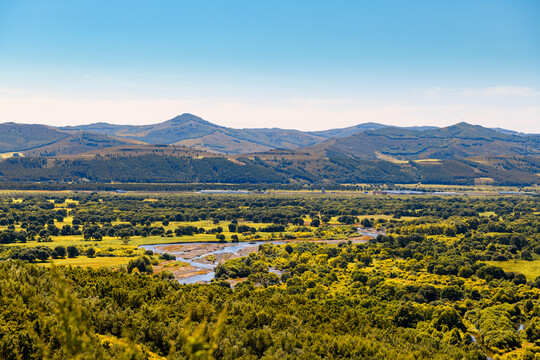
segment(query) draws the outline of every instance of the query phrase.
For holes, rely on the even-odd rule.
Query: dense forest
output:
[[[471,161],[467,160],[412,161],[397,163],[386,161],[333,157],[323,158],[301,157],[283,158],[278,155],[261,158],[257,156],[250,157],[240,156],[236,158],[216,157],[183,157],[154,154],[137,156],[98,156],[88,159],[69,159],[13,157],[0,161],[0,180],[8,182],[77,182],[162,183],[216,183],[239,184],[347,184],[369,183],[386,184],[392,183],[405,184],[416,183],[437,184],[474,185],[477,179],[489,179],[490,183],[498,185],[533,185],[537,183],[540,164],[537,158],[507,159],[498,159],[496,165],[486,165],[494,160]]]
[[[56,181],[60,179],[64,181],[79,181],[84,180],[94,182],[132,182],[136,183],[145,182],[170,183],[170,182],[185,183],[199,182],[204,183],[286,183],[285,176],[257,165],[239,165],[224,158],[210,157],[198,158],[152,155],[143,155],[141,156],[112,158],[99,156],[89,160],[53,160],[45,158],[11,158],[0,162],[0,174],[3,180],[28,181]]]
[[[534,359],[540,356],[540,277],[536,266],[540,261],[540,218],[537,198],[522,196],[336,196],[303,194],[285,195],[160,195],[150,199],[145,195],[61,194],[5,193],[0,202],[0,257],[0,357],[4,359],[108,359],[452,359]],[[227,235],[224,241],[272,235],[280,244],[264,243],[256,252],[219,263],[212,284],[180,285],[169,270],[153,271],[152,267],[165,258],[133,247],[129,265],[110,268],[86,268],[67,266],[44,266],[53,258],[116,256],[116,252],[98,245],[126,235],[131,241],[149,239],[154,235],[166,241],[188,241],[202,231],[215,240],[215,233]],[[358,240],[357,228],[370,229],[380,234],[370,240]],[[64,252],[61,246],[74,244]]]

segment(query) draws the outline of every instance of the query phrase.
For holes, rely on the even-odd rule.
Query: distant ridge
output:
[[[30,156],[53,156],[69,154],[80,154],[91,150],[131,143],[135,143],[133,140],[82,131],[65,131],[54,127],[36,124],[26,124],[4,123],[0,125],[0,153],[15,152],[20,152]]]
[[[235,129],[217,125],[192,114],[183,114],[164,122],[150,125],[119,125],[103,123],[57,128],[51,126],[8,123],[0,124],[0,181],[57,181],[196,182],[229,182],[323,184],[332,183],[398,183],[532,185],[540,183],[540,135],[518,133],[501,129],[491,129],[462,122],[446,127],[399,127],[373,123],[366,123],[346,128],[312,132],[278,128],[260,129]],[[48,161],[51,157],[62,161]]]
[[[451,126],[420,131],[396,127],[386,127],[375,130],[366,131],[342,138],[333,138],[322,143],[302,149],[303,151],[320,156],[335,156],[359,158],[380,158],[402,160],[441,159],[464,158],[474,156],[540,156],[540,137],[535,135],[525,136],[502,132],[462,122]]]
[[[37,124],[33,125],[9,123],[0,124],[0,152],[24,152],[31,156],[51,156],[82,153],[87,151],[125,144],[140,144],[185,146],[198,150],[229,154],[240,154],[264,152],[280,149],[298,149],[322,156],[334,155],[372,158],[377,157],[377,153],[402,159],[436,156],[444,158],[456,156],[493,155],[538,155],[537,146],[539,135],[526,134],[498,128],[491,129],[462,122],[451,126],[440,128],[428,126],[399,127],[370,122],[349,127],[307,132],[291,129],[269,128],[255,128],[235,129],[214,124],[195,115],[185,113],[160,123],[145,125],[121,125],[99,122],[86,125],[55,127]],[[503,149],[510,143],[514,144],[507,149]],[[488,143],[474,143],[474,141],[483,141]]]
[[[304,146],[317,144],[331,137],[330,135],[317,134],[293,130],[275,128],[271,129],[236,129],[220,126],[212,123],[192,114],[185,113],[164,122],[156,124],[136,126],[126,125],[127,126],[102,123],[63,128],[65,130],[82,130],[138,140],[150,144],[183,145],[198,149],[233,154],[263,151],[279,148],[285,148],[292,149]]]

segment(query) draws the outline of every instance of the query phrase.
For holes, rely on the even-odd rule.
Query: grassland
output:
[[[16,155],[21,157],[24,156],[22,153],[18,152],[9,152],[5,153],[0,153],[0,159],[6,159],[12,157]]]
[[[71,258],[57,259],[42,263],[37,263],[45,266],[50,266],[51,264],[58,265],[66,265],[97,268],[100,267],[114,267],[126,265],[134,257],[123,257],[119,256],[115,257],[95,257],[91,258],[84,256],[80,256],[76,258]]]
[[[24,243],[14,243],[9,246],[18,247],[28,247],[45,246],[52,249],[58,246],[76,246],[82,254],[78,257],[50,260],[39,264],[48,266],[52,263],[59,265],[68,265],[86,267],[114,267],[128,264],[131,259],[144,254],[144,249],[140,248],[141,245],[204,242],[214,242],[218,241],[215,234],[200,233],[189,236],[174,236],[174,230],[181,226],[193,226],[207,230],[220,227],[224,230],[220,233],[225,235],[226,241],[231,241],[232,234],[238,236],[239,241],[264,240],[272,240],[272,233],[259,233],[255,234],[247,233],[241,234],[228,231],[231,221],[222,221],[216,224],[211,220],[201,220],[197,221],[171,221],[167,226],[158,221],[151,222],[150,226],[163,227],[165,232],[172,231],[173,235],[153,236],[133,236],[126,241],[117,237],[103,236],[102,240],[85,240],[83,235],[51,236],[46,242],[38,239]],[[65,225],[73,225],[73,216],[65,216],[62,221],[53,221],[57,228],[61,228]],[[270,223],[258,223],[242,220],[237,223],[258,229],[272,224]],[[78,201],[67,198],[62,204],[55,204],[55,209],[66,209],[70,203],[78,204]],[[93,257],[88,257],[83,254],[90,248],[94,248],[97,254]],[[21,193],[16,193],[12,200],[15,204],[22,202]],[[130,224],[123,221],[113,221],[110,225]],[[157,202],[157,198],[145,198],[143,202]],[[14,230],[23,230],[20,223],[14,224]],[[330,220],[330,224],[338,224],[336,216]],[[0,231],[7,230],[9,226],[0,226]],[[282,234],[292,234],[285,230]],[[310,223],[310,219],[306,218],[306,223]]]
[[[501,262],[499,261],[486,261],[485,263],[493,266],[497,266],[508,272],[512,272],[521,273],[526,276],[527,280],[532,281],[537,277],[540,276],[540,259],[530,261],[524,260],[513,259]]]

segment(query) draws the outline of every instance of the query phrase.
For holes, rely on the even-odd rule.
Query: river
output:
[[[255,242],[223,243],[216,243],[200,242],[165,244],[145,245],[139,246],[147,250],[151,250],[155,253],[168,253],[176,256],[176,261],[181,261],[187,263],[197,269],[203,271],[208,271],[205,273],[177,279],[181,284],[188,284],[202,282],[210,282],[214,277],[215,273],[214,268],[219,264],[216,262],[212,263],[204,258],[210,255],[231,254],[239,256],[241,251],[249,247],[257,248],[262,244],[271,243],[275,245],[280,245],[287,242],[281,241],[257,241]],[[217,250],[208,251],[196,256],[187,256],[192,250],[185,251],[186,246],[195,247],[199,247],[199,253],[202,247],[215,248],[217,245],[221,247]],[[373,230],[359,228],[357,233],[375,238],[380,233]],[[281,272],[275,269],[268,270],[281,276]]]
[[[179,251],[172,250],[163,251],[163,247],[170,247],[174,245],[185,245],[205,247],[215,247],[216,243],[201,242],[187,243],[165,244],[145,245],[139,246],[147,250],[151,250],[155,253],[164,253],[166,252],[176,256],[176,261],[181,261],[201,270],[211,270],[204,274],[200,274],[177,280],[183,284],[187,284],[201,282],[210,282],[214,277],[215,273],[214,268],[218,265],[216,262],[212,263],[202,260],[209,255],[228,254],[240,255],[241,250],[251,247],[258,248],[259,245],[269,243],[268,241],[258,241],[256,242],[224,243],[218,243],[224,247],[217,250],[206,252],[191,258],[185,257],[187,252],[181,249]],[[282,241],[269,242],[276,245],[285,244]]]

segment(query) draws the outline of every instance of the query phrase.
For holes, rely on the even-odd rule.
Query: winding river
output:
[[[183,284],[188,284],[200,282],[210,282],[214,277],[215,273],[214,269],[217,263],[210,263],[202,261],[201,260],[210,255],[227,254],[234,254],[238,255],[241,250],[251,247],[257,247],[262,244],[269,243],[268,241],[259,241],[255,242],[225,243],[219,243],[225,246],[218,250],[212,251],[202,254],[190,259],[183,257],[187,253],[184,251],[169,251],[171,250],[163,251],[161,248],[173,245],[184,245],[215,246],[217,243],[199,242],[185,243],[165,244],[145,245],[139,246],[147,250],[151,250],[155,253],[164,253],[166,252],[176,256],[176,261],[181,261],[187,263],[192,266],[204,270],[210,270],[208,273],[191,276],[177,280]],[[270,242],[276,245],[285,244],[282,241]]]
[[[147,250],[151,250],[155,253],[168,253],[176,256],[176,260],[187,263],[197,269],[210,271],[203,274],[199,274],[178,279],[181,284],[188,284],[202,282],[210,282],[214,277],[215,273],[214,268],[218,265],[216,262],[210,263],[203,259],[209,255],[230,254],[240,255],[241,250],[251,247],[258,247],[259,245],[269,243],[268,241],[257,241],[256,242],[222,243],[218,244],[224,246],[218,250],[210,251],[189,259],[185,257],[187,252],[181,248],[178,250],[170,250],[173,245],[195,245],[203,247],[214,247],[219,243],[198,242],[165,244],[145,245],[139,246]],[[362,235],[369,236],[375,238],[379,233],[374,230],[370,231],[362,228],[358,228],[358,233]],[[271,241],[272,244],[279,245],[287,243],[283,241]],[[279,275],[282,273],[277,270],[271,268],[269,271],[273,272]],[[166,247],[170,247],[166,252],[162,249]]]

